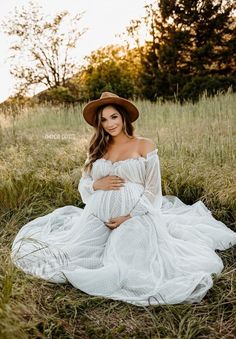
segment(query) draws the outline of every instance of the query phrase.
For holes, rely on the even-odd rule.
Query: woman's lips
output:
[[[114,129],[110,129],[107,131],[113,131],[117,128],[112,128]]]

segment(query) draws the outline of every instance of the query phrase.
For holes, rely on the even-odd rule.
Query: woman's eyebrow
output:
[[[112,117],[112,116],[117,114],[118,113],[114,113],[110,116]],[[104,118],[105,120],[105,117],[101,117]]]

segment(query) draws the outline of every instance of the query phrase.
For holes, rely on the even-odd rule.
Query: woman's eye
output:
[[[116,119],[117,117],[118,116],[113,116],[112,119]],[[103,119],[100,121],[104,122],[107,121]]]

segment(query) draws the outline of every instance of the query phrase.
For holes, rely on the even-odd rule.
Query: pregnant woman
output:
[[[28,273],[55,283],[64,283],[69,282],[75,287],[89,294],[120,300],[140,306],[152,304],[172,304],[200,302],[213,284],[212,275],[220,273],[224,267],[221,259],[214,250],[224,250],[236,244],[236,234],[224,224],[214,218],[203,202],[199,201],[192,205],[187,205],[175,196],[162,196],[160,165],[156,145],[149,139],[135,136],[132,124],[139,116],[138,110],[131,102],[112,93],[104,92],[99,99],[91,101],[83,108],[83,116],[87,123],[94,127],[94,134],[91,138],[82,176],[78,187],[83,201],[86,205],[84,209],[71,205],[58,208],[48,214],[30,221],[20,229],[13,243],[12,250],[12,259],[16,266]]]

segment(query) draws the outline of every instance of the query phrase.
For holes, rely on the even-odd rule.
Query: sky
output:
[[[141,17],[145,12],[144,7],[146,3],[150,3],[150,1],[140,0],[54,0],[38,0],[33,2],[42,6],[44,13],[53,16],[62,10],[68,10],[72,15],[78,13],[85,12],[81,21],[81,27],[87,27],[88,31],[80,38],[76,53],[79,63],[83,64],[83,58],[92,51],[109,44],[116,44],[122,43],[121,38],[115,36],[124,32],[131,20]],[[13,90],[15,82],[10,72],[10,63],[8,59],[9,53],[9,38],[0,30],[0,82],[0,103],[13,94]],[[8,0],[1,3],[0,22],[13,11],[15,7],[19,8],[29,3],[29,0]]]

